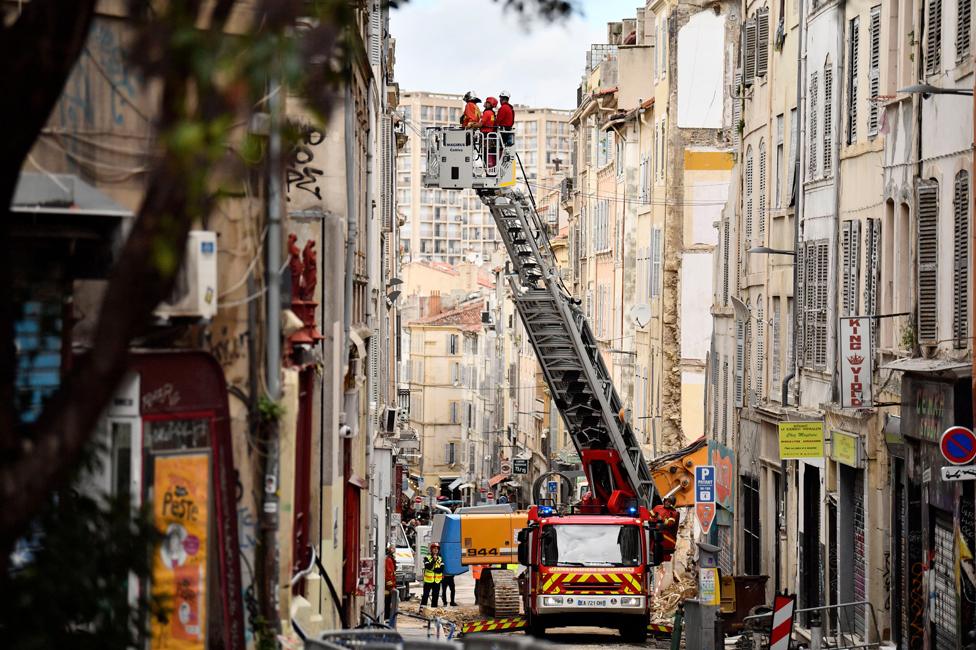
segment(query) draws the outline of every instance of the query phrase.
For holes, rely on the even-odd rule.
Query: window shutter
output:
[[[793,324],[796,329],[797,347],[796,352],[798,365],[806,360],[806,311],[807,307],[806,296],[806,274],[807,242],[799,242],[796,254],[797,284],[794,293],[794,304],[796,311],[794,317],[797,321]]]
[[[719,427],[719,369],[718,358],[715,352],[714,341],[713,342],[710,357],[711,370],[712,412],[711,433],[712,439],[717,439],[717,434]]]
[[[824,78],[823,137],[824,141],[823,156],[823,173],[824,177],[830,177],[832,173],[832,157],[833,153],[832,138],[833,133],[832,114],[832,93],[833,87],[832,68],[829,62],[825,65],[824,74]]]
[[[812,72],[810,78],[808,93],[809,101],[808,124],[809,138],[808,167],[809,179],[812,180],[815,178],[817,170],[817,125],[819,117],[817,110],[818,81],[817,72]]]
[[[762,402],[764,397],[765,391],[764,376],[765,378],[765,357],[766,353],[765,342],[766,323],[765,318],[765,305],[764,298],[761,294],[757,299],[757,307],[756,311],[757,315],[756,330],[756,369],[755,392],[755,398],[757,402]]]
[[[956,57],[958,62],[962,62],[970,54],[971,36],[971,0],[958,0],[957,5]]]
[[[841,237],[842,296],[843,302],[842,308],[844,315],[849,316],[857,315],[858,308],[859,264],[860,221],[854,220],[842,222]]]
[[[768,7],[764,7],[756,11],[757,31],[756,77],[762,77],[766,76],[768,68],[769,48],[769,11]]]
[[[746,302],[749,309],[749,315],[744,327],[744,349],[749,355],[749,359],[743,365],[748,367],[748,375],[746,376],[744,401],[744,405],[753,406],[755,403],[755,394],[754,389],[755,373],[753,348],[754,344],[754,339],[752,329],[752,313],[751,302]]]
[[[730,223],[726,220],[722,225],[723,240],[722,261],[722,305],[727,306],[729,302],[729,269],[730,261],[729,257],[730,251]]]
[[[773,298],[772,303],[772,321],[771,380],[771,387],[772,391],[771,396],[774,400],[778,398],[777,390],[779,389],[781,381],[781,352],[780,348],[782,340],[782,336],[780,331],[781,323],[781,316],[780,311],[782,306],[782,302],[781,298]]]
[[[728,398],[729,372],[729,366],[727,356],[723,354],[722,375],[721,379],[722,381],[721,416],[721,429],[723,433],[723,441],[728,441],[728,406],[729,402]]]
[[[933,74],[939,72],[941,64],[941,46],[942,0],[928,0],[928,8],[926,22],[927,31],[926,52],[926,74]]]
[[[765,242],[766,214],[767,210],[766,193],[767,184],[766,180],[767,176],[767,154],[765,141],[761,141],[759,145],[759,175],[758,182],[759,188],[758,215],[758,245],[762,246]]]
[[[652,297],[660,295],[660,287],[662,279],[662,230],[658,228],[653,229],[652,242],[653,246],[652,255],[652,280],[651,293]]]
[[[732,98],[732,129],[733,147],[736,152],[740,149],[741,141],[741,133],[740,128],[742,104],[742,89],[743,77],[742,68],[735,70],[734,81],[734,90]]]
[[[866,267],[864,298],[864,309],[866,314],[872,316],[877,315],[878,288],[880,283],[880,271],[881,267],[880,260],[881,225],[880,219],[868,219],[866,223],[867,231],[865,239],[866,251],[865,255]],[[871,319],[871,328],[873,340],[877,341],[877,319]]]
[[[954,251],[953,260],[954,264],[953,283],[953,333],[955,348],[965,349],[967,345],[969,322],[968,314],[969,276],[969,174],[965,171],[961,171],[956,175],[954,189]]]
[[[880,5],[871,9],[870,20],[870,49],[869,72],[869,94],[870,102],[869,107],[868,130],[869,135],[876,135],[878,131],[880,110],[881,106],[878,98],[880,91],[880,45],[881,9]]]
[[[744,43],[743,46],[743,75],[744,85],[748,86],[752,85],[756,72],[757,39],[758,33],[755,15],[753,18],[746,22],[743,34]]]
[[[392,124],[391,117],[385,114],[380,121],[381,135],[382,185],[383,189],[381,199],[382,220],[384,233],[391,233],[393,229],[394,197],[393,141]]]
[[[751,145],[747,148],[746,159],[746,174],[745,185],[746,210],[745,217],[745,237],[744,241],[746,248],[751,246],[753,238],[753,186],[754,176],[753,151]]]
[[[848,75],[849,79],[848,106],[847,144],[852,144],[856,142],[857,138],[858,83],[860,34],[859,27],[859,17],[855,17],[850,20],[849,51],[849,66]]]
[[[380,0],[374,0],[371,4],[369,19],[369,26],[370,30],[369,39],[369,51],[370,65],[375,66],[380,66],[382,36],[381,13]]]
[[[938,183],[934,181],[924,181],[919,183],[917,194],[917,243],[916,247],[918,259],[917,283],[918,291],[918,341],[923,342],[934,342],[937,338],[937,278],[938,256],[937,230],[938,218]]]
[[[735,327],[736,343],[735,371],[734,392],[735,407],[743,407],[743,401],[744,359],[745,348],[744,344],[745,334],[745,323],[737,318]]]
[[[829,247],[824,239],[817,244],[816,251],[816,274],[817,280],[816,303],[816,341],[814,364],[822,369],[827,364],[827,310],[829,278]]]

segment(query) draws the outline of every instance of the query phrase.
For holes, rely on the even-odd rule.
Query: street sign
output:
[[[710,465],[703,465],[695,467],[695,511],[702,528],[704,534],[708,533],[715,518],[715,482],[716,474],[715,467]]]
[[[941,436],[940,447],[942,454],[947,461],[955,465],[965,465],[976,459],[976,434],[968,428],[960,426],[955,426],[947,429]]]
[[[784,594],[774,595],[773,615],[769,638],[768,650],[789,650],[791,643],[791,639],[794,625],[795,595]]]
[[[500,472],[503,474],[510,475],[512,472],[512,465],[511,461],[503,460],[500,465]]]
[[[519,459],[517,458],[513,460],[512,465],[513,472],[511,473],[518,474],[523,474],[523,475],[528,473],[528,459]]]
[[[554,493],[558,492],[558,482],[554,480],[547,481],[547,491],[550,493]]]
[[[976,465],[971,465],[969,466],[965,466],[945,467],[941,468],[942,479],[945,481],[953,481],[976,480]]]
[[[417,496],[415,497],[414,498],[414,503],[420,505],[418,504],[422,504],[423,500],[422,497],[418,496]]]

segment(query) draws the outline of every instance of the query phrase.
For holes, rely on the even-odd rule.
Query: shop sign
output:
[[[207,639],[207,556],[209,521],[209,455],[205,453],[172,455],[156,455],[153,459],[153,507],[154,521],[162,539],[153,552],[152,597],[163,599],[170,610],[165,622],[152,617],[150,650],[204,650]]]
[[[856,468],[862,468],[864,465],[861,452],[861,442],[859,436],[841,431],[831,431],[831,451],[830,456],[832,460]]]
[[[939,444],[943,432],[954,422],[954,402],[953,385],[949,383],[928,381],[909,376],[903,379],[902,388],[902,402],[907,404],[901,411],[902,421],[901,431],[903,435],[925,440]]]
[[[822,458],[824,454],[824,437],[822,421],[795,421],[791,422],[780,422],[778,426],[779,434],[779,447],[781,460],[811,458]]]
[[[517,459],[517,458],[512,461],[512,473],[518,475],[524,475],[528,473],[528,459]]]
[[[838,338],[840,347],[841,383],[841,406],[845,408],[864,408],[872,406],[872,367],[873,355],[871,335],[870,319],[865,317],[841,317]]]

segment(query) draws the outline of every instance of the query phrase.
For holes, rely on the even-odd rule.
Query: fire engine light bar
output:
[[[635,506],[630,506],[632,507],[628,508],[628,513],[632,516],[637,516],[638,510],[639,509]]]
[[[549,506],[540,506],[538,509],[539,516],[544,517],[548,517],[554,515],[554,509]]]

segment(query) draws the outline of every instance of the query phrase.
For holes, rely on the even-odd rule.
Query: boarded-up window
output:
[[[938,197],[939,187],[937,181],[920,181],[917,192],[917,240],[916,245],[918,266],[917,279],[918,326],[917,331],[919,342],[934,343],[937,338],[938,313],[937,308],[938,245],[937,238],[938,210]]]
[[[808,150],[808,173],[811,180],[815,177],[817,170],[817,144],[818,132],[817,125],[819,117],[817,110],[818,80],[817,72],[811,73],[808,91],[809,102],[808,123],[809,139]]]
[[[953,336],[955,348],[966,348],[969,330],[968,306],[969,284],[969,211],[970,199],[969,176],[966,171],[961,171],[956,175],[954,187],[954,225],[953,282]]]

